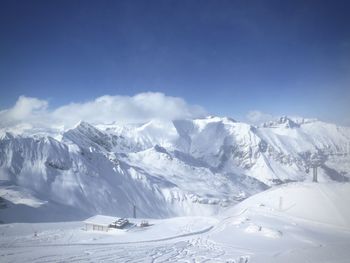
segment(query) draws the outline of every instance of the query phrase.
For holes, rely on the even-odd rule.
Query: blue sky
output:
[[[350,29],[350,1],[331,1],[223,1],[167,1],[13,1],[1,0],[0,7],[0,86],[2,93],[0,100],[0,109],[10,108],[21,95],[48,100],[51,107],[58,107],[71,102],[85,102],[106,94],[131,96],[148,91],[159,92],[184,99],[190,104],[200,105],[213,114],[230,116],[242,120],[247,112],[256,110],[273,115],[298,115],[317,118],[350,125]]]

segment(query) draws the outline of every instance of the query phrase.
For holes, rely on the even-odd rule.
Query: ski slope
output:
[[[83,222],[49,223],[14,223],[0,225],[0,262],[6,262],[116,262],[232,262],[236,263],[267,262],[301,262],[326,262],[347,263],[350,255],[348,247],[350,240],[350,219],[348,211],[350,184],[335,183],[331,184],[301,183],[292,183],[268,190],[247,199],[214,217],[176,217],[169,219],[148,219],[151,225],[145,229],[131,226],[124,230],[114,230],[107,232],[85,231]],[[318,202],[322,202],[322,209],[313,209]],[[325,214],[331,215],[336,211],[340,213],[331,218]],[[139,223],[141,219],[130,219],[131,222]],[[285,202],[279,203],[281,195]],[[293,202],[293,208],[288,207]]]

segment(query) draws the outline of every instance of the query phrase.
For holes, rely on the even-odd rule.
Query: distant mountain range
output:
[[[133,204],[137,206],[137,215],[145,217],[165,217],[181,215],[209,215],[217,213],[224,208],[276,184],[294,181],[312,181],[310,169],[314,159],[318,160],[318,181],[350,181],[350,128],[311,119],[297,119],[282,117],[276,121],[254,126],[227,118],[211,116],[203,119],[164,121],[152,121],[141,124],[120,125],[117,123],[92,125],[83,121],[72,129],[64,131],[46,130],[33,130],[15,134],[3,129],[0,133],[0,201],[0,218],[3,222],[71,220],[98,213],[107,215],[132,216]]]

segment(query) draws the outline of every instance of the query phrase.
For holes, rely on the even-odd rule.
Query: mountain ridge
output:
[[[270,125],[254,126],[227,118],[211,116],[206,118],[169,121],[156,120],[141,124],[119,125],[115,123],[93,125],[86,122],[80,122],[74,127],[52,137],[52,132],[33,134],[24,133],[16,135],[3,131],[0,140],[0,196],[7,201],[8,209],[0,209],[0,219],[7,221],[20,220],[16,215],[16,204],[6,199],[6,189],[13,187],[30,191],[35,199],[42,200],[42,206],[50,207],[51,203],[74,208],[82,215],[100,213],[124,216],[129,216],[132,204],[137,204],[139,214],[146,217],[167,217],[177,215],[211,215],[275,184],[293,181],[311,181],[311,175],[306,173],[310,165],[311,156],[319,156],[323,161],[319,168],[319,181],[348,181],[350,176],[350,128],[337,126],[315,120],[309,121],[294,121],[287,117],[282,117]],[[19,197],[22,190],[17,190]]]

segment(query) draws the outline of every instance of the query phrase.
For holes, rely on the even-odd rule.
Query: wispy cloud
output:
[[[203,117],[207,112],[200,106],[188,104],[183,98],[167,96],[162,93],[146,92],[148,93],[140,93],[133,96],[115,96],[105,95],[87,102],[72,103],[52,109],[50,109],[48,101],[36,98],[20,96],[13,107],[0,111],[0,128],[9,128],[17,126],[36,127],[50,127],[59,125],[68,128],[74,125],[81,120],[93,123],[109,123],[113,122],[126,123],[145,122],[153,119],[172,120],[177,119]]]
[[[255,125],[258,125],[265,122],[271,121],[276,119],[277,117],[272,115],[272,114],[261,112],[263,111],[256,110],[252,110],[247,113],[245,117],[247,121],[248,122]]]

